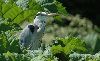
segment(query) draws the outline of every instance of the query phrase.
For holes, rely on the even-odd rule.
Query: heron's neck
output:
[[[44,20],[45,22],[46,18],[41,16],[36,16],[36,18],[34,20],[34,25],[36,25],[40,27],[45,26]]]

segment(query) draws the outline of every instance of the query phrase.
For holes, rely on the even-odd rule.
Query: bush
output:
[[[86,53],[87,51],[86,45],[84,41],[79,39],[80,38],[70,37],[66,37],[64,38],[58,38],[53,42],[55,42],[51,49],[52,53],[59,58],[60,58],[61,61],[63,61],[64,59],[64,61],[68,60],[69,53],[70,54],[74,52],[82,53]],[[62,56],[66,58],[61,58]]]
[[[74,53],[69,55],[70,59],[69,61],[79,61],[77,60],[82,61],[100,61],[100,52],[99,52],[94,55],[88,54],[81,54],[74,52]]]

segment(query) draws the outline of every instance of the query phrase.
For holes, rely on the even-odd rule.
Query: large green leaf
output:
[[[2,2],[3,4],[2,0],[0,0],[0,16],[2,16]]]
[[[22,11],[22,9],[14,4],[12,8],[3,15],[4,18],[11,18],[13,21]]]
[[[2,13],[4,14],[12,8],[12,4],[10,3],[6,3],[8,4],[3,3],[2,6]]]

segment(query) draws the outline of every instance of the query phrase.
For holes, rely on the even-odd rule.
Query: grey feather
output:
[[[19,41],[21,49],[25,48],[29,49],[34,50],[38,49],[41,45],[41,41],[40,41],[42,37],[45,30],[46,22],[48,14],[44,12],[38,12],[34,20],[34,24],[28,25],[23,29],[20,35],[20,39],[19,40],[21,41]],[[50,13],[49,15],[51,15]]]

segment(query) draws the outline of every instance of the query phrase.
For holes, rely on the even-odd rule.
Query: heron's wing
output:
[[[28,27],[25,27],[22,31],[20,35],[20,41],[19,42],[22,47],[28,47],[31,42],[31,38],[32,34],[29,29]]]

